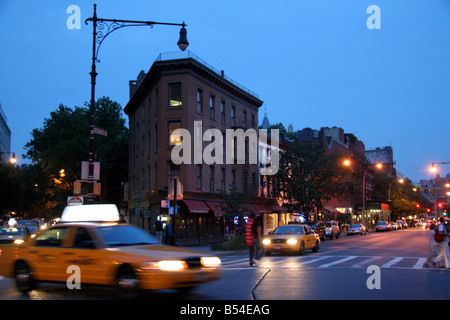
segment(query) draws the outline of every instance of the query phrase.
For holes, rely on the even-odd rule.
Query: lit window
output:
[[[182,100],[181,83],[173,83],[169,85],[169,94],[170,106],[173,107],[177,107],[182,106]]]
[[[180,129],[181,125],[179,121],[175,122],[169,122],[169,145],[173,146],[178,145],[182,144],[181,143],[182,138],[180,133],[179,132],[177,133],[173,132],[177,129]]]

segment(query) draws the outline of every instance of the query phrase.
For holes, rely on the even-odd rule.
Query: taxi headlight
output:
[[[200,262],[201,260],[201,265],[205,267],[218,267],[221,265],[221,261],[220,258],[216,257],[201,257]]]
[[[293,245],[297,244],[298,241],[295,239],[288,239],[287,242],[288,244]]]
[[[164,261],[152,262],[147,262],[142,264],[141,267],[143,269],[147,269],[145,270],[152,269],[157,269],[167,271],[178,271],[183,270],[188,268],[187,264],[185,261],[179,260],[162,260]]]
[[[14,242],[14,244],[23,244],[24,242],[24,240],[22,239],[16,239]]]
[[[270,239],[264,239],[262,243],[265,245],[269,245],[271,243]]]

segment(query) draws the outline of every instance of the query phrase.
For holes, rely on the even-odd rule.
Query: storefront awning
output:
[[[270,213],[274,212],[272,208],[270,206],[263,204],[250,204],[250,206],[254,208],[256,214],[257,213]]]
[[[215,216],[218,217],[222,216],[224,212],[223,211],[220,206],[220,203],[222,202],[214,201],[205,201],[208,207],[213,211]]]
[[[271,206],[271,207],[274,213],[275,212],[279,213],[282,212],[287,212],[288,209],[286,207],[282,207],[277,205],[275,206]]]
[[[334,208],[329,206],[324,206],[325,210],[329,211],[330,213],[334,213],[339,214],[340,212]]]
[[[208,213],[210,209],[209,208],[205,203],[204,201],[200,200],[191,200],[185,199],[183,200],[182,200],[188,207],[190,213],[197,213],[206,214]]]

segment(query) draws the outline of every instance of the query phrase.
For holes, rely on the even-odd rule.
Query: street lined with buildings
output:
[[[323,242],[318,253],[306,252],[303,256],[293,255],[272,255],[264,258],[258,267],[250,267],[248,263],[248,251],[216,252],[222,259],[223,276],[219,281],[199,287],[191,293],[181,295],[169,290],[164,290],[146,294],[155,299],[175,298],[179,300],[233,300],[237,299],[248,300],[356,299],[445,299],[450,293],[447,283],[450,278],[450,270],[443,268],[433,269],[422,266],[428,256],[427,236],[428,230],[421,228],[410,228],[394,232],[380,233],[372,233],[362,236],[344,236],[334,240]],[[83,286],[80,290],[68,290],[65,285],[43,284],[26,295],[19,294],[14,287],[13,280],[4,278],[0,282],[0,299],[46,299],[50,300],[69,299],[95,300],[100,299],[114,299],[113,290],[109,289]],[[368,289],[368,282],[373,274],[371,268],[379,267],[379,277],[380,289]],[[198,250],[210,251],[207,247]]]

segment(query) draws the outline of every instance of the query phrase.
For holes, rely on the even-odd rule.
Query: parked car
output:
[[[329,222],[325,222],[325,235],[331,239],[335,238],[338,239],[340,235],[340,231],[339,227],[337,223],[333,221]]]
[[[315,233],[319,235],[319,238],[323,241],[325,241],[326,236],[325,229],[326,229],[325,224],[321,221],[309,221],[305,223],[310,226],[310,227]]]
[[[375,228],[376,232],[384,231],[388,231],[390,228],[389,229],[389,224],[385,221],[378,221]]]
[[[362,224],[352,224],[349,228],[347,232],[347,235],[359,234],[364,235],[367,233],[367,228]]]
[[[397,223],[401,228],[402,229],[406,229],[407,227],[407,223],[403,220],[398,220],[396,221]]]
[[[392,230],[397,230],[401,229],[400,225],[399,224],[395,222],[391,222]]]

